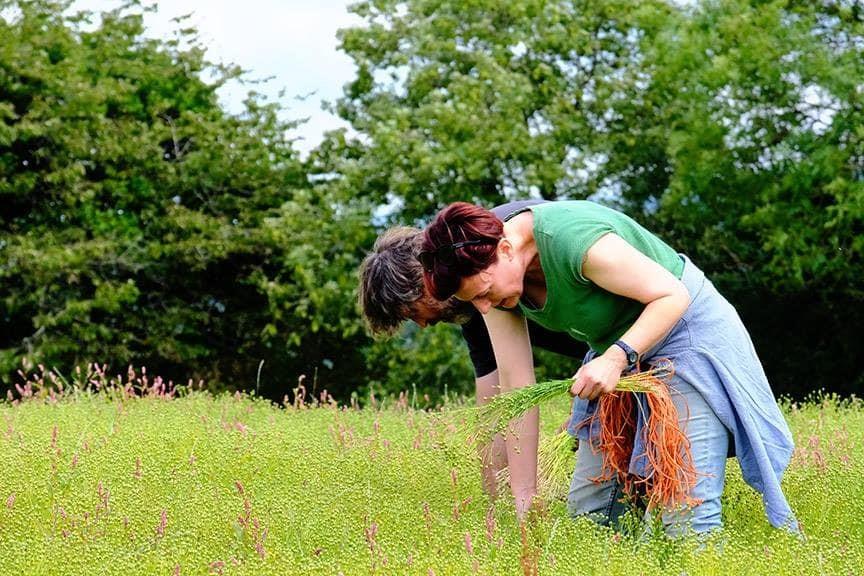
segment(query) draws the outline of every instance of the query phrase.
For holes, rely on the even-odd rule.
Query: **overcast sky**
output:
[[[290,136],[302,138],[295,143],[298,149],[306,153],[318,144],[324,131],[346,126],[344,122],[320,109],[322,100],[335,101],[341,94],[343,85],[354,77],[354,67],[348,56],[337,50],[337,29],[361,23],[360,19],[347,11],[348,0],[162,0],[157,14],[146,14],[145,20],[150,36],[169,38],[177,25],[170,19],[192,12],[189,22],[197,28],[210,60],[235,63],[251,71],[254,77],[275,77],[264,85],[256,85],[255,89],[275,98],[283,87],[287,92],[282,102],[289,109],[286,117],[290,119],[310,118]],[[248,87],[235,86],[225,87],[219,94],[230,111],[240,111]],[[117,0],[77,0],[72,7],[98,12],[116,7],[121,3]],[[303,102],[293,97],[313,93]]]

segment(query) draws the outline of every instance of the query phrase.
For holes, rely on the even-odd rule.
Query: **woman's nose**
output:
[[[477,310],[482,314],[486,314],[491,308],[491,302],[487,299],[480,300],[476,300],[471,302]]]

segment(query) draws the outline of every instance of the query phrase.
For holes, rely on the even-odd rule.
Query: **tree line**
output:
[[[854,394],[864,383],[859,327],[864,319],[864,5],[844,0],[794,1],[717,0],[682,3],[660,1],[445,0],[361,1],[351,7],[365,23],[339,32],[340,46],[356,63],[356,75],[331,107],[355,132],[332,131],[308,157],[302,159],[285,132],[296,124],[282,120],[281,105],[251,91],[241,114],[228,113],[216,99],[219,86],[248,78],[238,66],[211,63],[194,30],[179,25],[174,39],[147,39],[137,1],[100,16],[72,12],[67,1],[0,0],[0,379],[8,388],[24,363],[43,364],[69,374],[75,365],[99,361],[120,370],[131,363],[180,382],[203,379],[214,389],[251,389],[280,400],[300,379],[311,394],[327,390],[339,400],[407,390],[419,404],[471,388],[471,371],[457,331],[448,325],[421,331],[410,325],[395,339],[376,341],[367,336],[356,306],[356,268],[382,228],[396,224],[422,225],[444,204],[462,199],[490,206],[515,198],[593,199],[622,209],[698,263],[741,312],[777,392],[800,397],[819,388]],[[538,361],[541,375],[560,377],[574,367],[549,354]]]

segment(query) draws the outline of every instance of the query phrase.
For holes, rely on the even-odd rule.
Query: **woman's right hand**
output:
[[[614,391],[623,371],[626,367],[626,357],[621,349],[616,346],[611,346],[605,353],[582,365],[572,379],[573,383],[570,389],[571,395],[590,400],[594,400],[602,394]]]

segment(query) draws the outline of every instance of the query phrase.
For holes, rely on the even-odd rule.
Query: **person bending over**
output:
[[[575,397],[570,428],[581,440],[568,498],[570,515],[586,515],[603,524],[615,524],[622,511],[618,478],[597,482],[602,475],[602,457],[598,449],[599,425],[581,426],[596,410],[599,396],[614,391],[622,372],[669,358],[676,368],[670,386],[680,425],[689,441],[698,478],[691,490],[692,506],[663,510],[661,517],[668,535],[706,532],[721,526],[721,503],[727,455],[736,454],[746,482],[762,494],[769,523],[797,532],[797,523],[779,483],[793,452],[792,436],[775,399],[747,331],[736,312],[693,262],[621,212],[585,200],[530,205],[502,220],[483,208],[459,202],[444,208],[426,228],[421,254],[425,282],[431,295],[441,302],[455,297],[472,304],[483,313],[496,356],[502,390],[533,384],[534,376],[526,317],[551,330],[565,331],[591,346],[585,361],[573,377],[571,392]],[[645,456],[647,439],[636,433],[629,463],[630,477],[649,478],[653,472]],[[511,463],[510,475],[528,486],[531,460],[527,471],[517,471]],[[536,437],[536,413],[523,422],[527,437]],[[530,493],[515,494],[517,511],[530,506]],[[645,411],[634,408],[637,430],[645,425]],[[502,309],[518,308],[523,315],[505,313]]]
[[[452,298],[442,302],[432,298],[424,287],[422,266],[418,260],[422,241],[422,230],[409,227],[396,227],[386,231],[377,240],[372,251],[360,266],[359,304],[366,323],[373,333],[391,335],[407,320],[412,320],[422,328],[442,322],[459,324],[474,368],[476,397],[477,404],[483,404],[500,391],[497,365],[489,335],[481,314],[469,303]],[[565,333],[550,331],[529,320],[527,327],[534,346],[580,360],[585,354],[586,346]],[[483,450],[482,474],[484,489],[495,497],[497,472],[508,463],[503,439],[500,435],[495,438],[489,450]],[[491,214],[503,220],[509,214],[542,201],[520,201],[502,205],[492,209]]]

